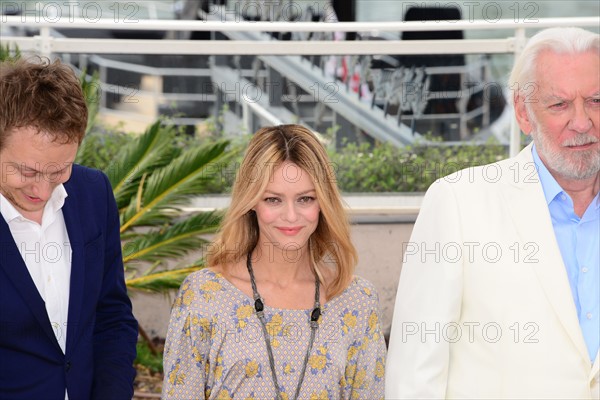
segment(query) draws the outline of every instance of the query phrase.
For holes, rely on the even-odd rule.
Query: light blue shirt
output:
[[[596,195],[581,218],[575,214],[572,199],[559,185],[540,159],[535,146],[532,149],[533,159],[538,172],[550,213],[555,234],[566,269],[573,298],[584,339],[586,343],[591,362],[593,363],[597,355],[600,344],[600,192]]]

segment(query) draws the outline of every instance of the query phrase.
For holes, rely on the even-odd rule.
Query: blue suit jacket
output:
[[[99,399],[104,400],[132,399],[135,371],[132,364],[136,354],[137,325],[125,287],[119,231],[119,219],[115,201],[107,177],[98,171],[74,165],[71,178],[64,185],[68,195],[62,209],[72,250],[72,260],[66,346],[66,355],[60,348],[48,318],[44,303],[31,278],[4,219],[0,217],[0,399],[64,400],[65,387],[71,400]]]

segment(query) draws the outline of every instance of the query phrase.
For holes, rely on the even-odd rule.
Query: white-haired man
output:
[[[510,81],[516,117],[522,131],[534,139],[517,157],[485,166],[461,171],[436,181],[427,192],[410,241],[404,244],[405,256],[397,296],[386,370],[386,397],[391,399],[406,398],[528,398],[599,399],[600,271],[600,35],[577,28],[553,28],[544,30],[533,36],[514,66]]]

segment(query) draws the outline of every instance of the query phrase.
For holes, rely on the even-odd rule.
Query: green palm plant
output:
[[[145,133],[134,139],[120,150],[108,167],[104,168],[112,186],[120,215],[123,256],[128,288],[132,290],[159,292],[179,287],[181,281],[189,272],[202,267],[203,263],[199,260],[183,267],[170,268],[170,264],[203,247],[208,241],[202,236],[212,233],[217,229],[221,216],[220,212],[202,212],[191,215],[184,212],[183,208],[191,197],[207,193],[206,185],[219,176],[215,172],[220,168],[224,168],[235,151],[226,151],[230,142],[223,140],[201,144],[192,144],[184,148],[177,145],[175,128],[164,124],[159,120],[150,126]],[[89,165],[96,150],[94,141],[86,138],[81,145],[76,161],[84,165]]]
[[[205,266],[202,259],[191,262],[183,262],[186,256],[199,251],[208,243],[205,235],[215,232],[221,220],[221,212],[186,213],[183,207],[189,203],[191,197],[207,193],[211,182],[220,177],[216,171],[226,167],[232,156],[236,154],[236,149],[228,149],[229,142],[225,140],[209,141],[203,144],[186,141],[184,145],[178,144],[176,129],[158,120],[141,135],[134,138],[121,148],[111,162],[103,168],[112,186],[120,216],[122,248],[127,287],[130,291],[163,292],[178,288],[188,274]],[[93,164],[98,143],[97,134],[87,136],[80,147],[76,162],[85,165]],[[142,327],[139,331],[151,347],[151,342]]]

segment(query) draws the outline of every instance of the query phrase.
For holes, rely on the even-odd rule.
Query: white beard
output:
[[[539,154],[547,164],[548,168],[554,170],[564,178],[574,180],[585,180],[593,177],[600,172],[600,151],[596,148],[575,152],[569,152],[565,147],[572,146],[579,146],[591,143],[598,143],[599,139],[591,135],[580,133],[568,140],[560,144],[563,151],[550,149],[548,138],[549,134],[539,129],[539,125],[531,113],[529,113],[529,117],[533,124],[534,128],[531,133],[535,144]]]

